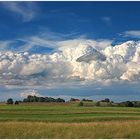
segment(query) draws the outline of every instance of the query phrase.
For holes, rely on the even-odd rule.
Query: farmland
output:
[[[14,105],[10,105],[0,104],[0,138],[140,138],[140,133],[139,135],[140,127],[140,108],[128,107],[106,107],[84,106],[80,106],[76,103],[23,103],[25,104]]]

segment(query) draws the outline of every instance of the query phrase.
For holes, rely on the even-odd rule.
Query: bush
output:
[[[83,102],[81,102],[77,105],[82,106],[84,105]]]
[[[100,106],[100,102],[98,102],[100,101],[96,102],[95,106],[96,104],[96,106]]]
[[[13,100],[14,99],[10,98],[7,100],[7,104],[13,104]]]

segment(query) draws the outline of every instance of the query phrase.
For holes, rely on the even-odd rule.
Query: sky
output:
[[[89,2],[57,2],[53,1],[51,2],[43,1],[35,2],[31,1],[25,2],[1,2],[0,3],[0,82],[0,100],[5,100],[11,97],[15,99],[20,99],[35,89],[37,95],[44,96],[61,97],[67,99],[72,97],[83,98],[91,98],[94,100],[99,100],[105,98],[110,98],[115,101],[128,100],[140,100],[140,90],[139,86],[140,78],[140,16],[140,2]]]
[[[51,32],[72,35],[68,37],[71,37],[81,35],[86,36],[89,38],[100,39],[104,38],[105,39],[110,39],[123,40],[120,35],[127,31],[135,30],[139,30],[140,19],[139,16],[140,10],[139,6],[139,2],[84,2],[0,2],[0,18],[1,16],[0,29],[1,33],[0,38],[2,40],[16,39],[20,37],[24,37],[28,36],[37,35],[41,32],[49,31]]]

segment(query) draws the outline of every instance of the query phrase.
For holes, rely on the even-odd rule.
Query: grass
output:
[[[54,104],[48,103],[50,104],[36,104],[31,104],[10,105],[0,104],[0,138],[140,138],[140,108],[118,107],[102,107],[84,106],[80,107],[77,103]]]
[[[76,104],[70,104],[66,105],[62,104],[51,104],[35,105],[26,104],[22,105],[0,105],[0,121],[37,121],[56,122],[89,122],[98,121],[125,120],[140,120],[140,108],[117,107],[80,107]]]
[[[19,138],[17,139],[23,138],[21,139],[27,138],[31,138],[35,139],[40,138],[66,138],[108,138],[106,139],[113,138],[140,138],[140,121],[111,121],[107,122],[101,122],[81,123],[55,123],[37,122],[33,122],[35,123],[29,122],[0,122],[0,137],[1,139],[8,138]]]

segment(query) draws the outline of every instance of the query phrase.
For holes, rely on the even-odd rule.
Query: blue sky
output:
[[[57,33],[77,35],[81,35],[86,36],[90,38],[101,39],[101,38],[114,39],[114,38],[119,41],[124,39],[120,38],[120,34],[126,31],[133,30],[139,30],[140,20],[139,16],[140,14],[140,2],[17,2],[14,6],[12,2],[0,2],[0,18],[2,19],[0,22],[0,33],[1,31],[0,38],[2,40],[13,39],[21,37],[34,35],[44,31],[44,30],[53,32]]]
[[[140,70],[139,65],[140,57],[139,52],[140,40],[140,2],[85,2],[49,2],[0,2],[0,82],[0,100],[4,100],[11,96],[16,99],[21,98],[21,93],[31,92],[34,88],[41,96],[58,96],[68,98],[75,96],[79,98],[87,97],[88,98],[99,99],[107,97],[117,101],[120,100],[131,100],[140,99],[139,87],[138,84],[140,80]],[[105,62],[101,62],[99,58],[102,56],[106,57]],[[84,62],[77,62],[76,59],[82,57]],[[120,46],[114,46],[120,43]]]

